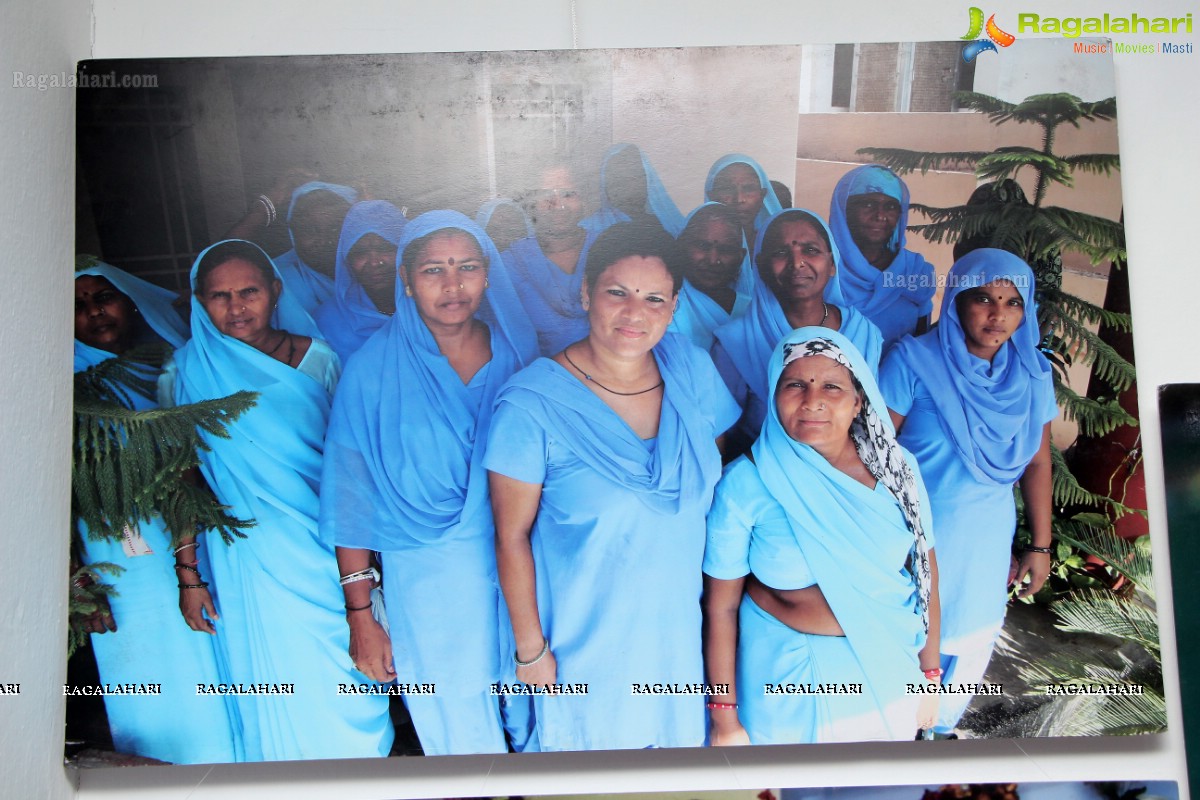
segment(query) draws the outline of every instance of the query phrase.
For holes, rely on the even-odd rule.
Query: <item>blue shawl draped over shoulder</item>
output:
[[[612,205],[608,190],[608,176],[609,162],[622,151],[631,148],[637,153],[645,174],[647,199],[644,212],[655,217],[666,231],[673,236],[678,236],[684,226],[684,218],[646,155],[635,143],[618,143],[610,148],[603,159],[600,175],[601,210],[582,221],[581,225],[590,231],[601,232],[617,222],[629,221],[629,217]]]
[[[394,552],[455,538],[490,536],[492,532],[486,473],[480,466],[494,399],[504,382],[536,356],[536,339],[518,304],[512,282],[493,243],[475,223],[455,211],[437,211],[424,214],[409,223],[399,244],[398,259],[411,241],[447,227],[463,230],[476,239],[489,264],[487,288],[478,315],[491,331],[492,358],[477,414],[468,397],[468,390],[439,349],[412,300],[397,281],[395,316],[367,343],[343,375],[327,440],[328,456],[323,477],[322,538],[334,545]]]
[[[718,159],[710,169],[705,181],[705,199],[712,200],[712,187],[715,180],[721,171],[731,164],[742,163],[753,169],[759,180],[761,188],[766,190],[763,201],[763,205],[755,219],[755,229],[761,231],[773,216],[783,210],[781,204],[767,175],[760,165],[751,157],[738,153],[732,153]]]
[[[935,270],[922,256],[905,248],[910,198],[907,186],[887,168],[877,165],[864,165],[851,170],[836,185],[831,202],[830,227],[843,255],[842,289],[846,303],[861,311],[881,329],[888,344],[915,330],[915,321],[925,314],[936,291]],[[879,270],[866,260],[855,243],[849,229],[846,216],[847,201],[853,195],[877,192],[896,198],[901,204],[900,216],[888,246],[896,255],[886,270]]]
[[[734,286],[736,297],[732,311],[728,313],[715,301],[685,279],[679,294],[678,305],[668,329],[686,335],[695,344],[706,351],[711,349],[714,338],[713,333],[717,328],[744,314],[751,301],[758,278],[743,233],[742,246],[745,252]],[[707,207],[722,205],[713,201],[708,201],[690,212],[683,226],[684,231],[699,211]]]
[[[751,302],[745,314],[716,330],[715,337],[730,356],[752,393],[765,400],[772,396],[772,387],[765,382],[771,355],[776,346],[793,328],[787,320],[779,301],[761,278],[756,274]],[[825,288],[824,300],[841,311],[842,319],[838,332],[847,339],[863,357],[873,376],[877,375],[882,351],[883,339],[879,330],[869,319],[844,302],[840,278],[842,261],[840,249],[820,215],[803,209],[786,209],[773,215],[757,229],[753,260],[757,263],[767,228],[776,217],[789,212],[802,211],[821,223],[829,240],[836,269]]]
[[[350,206],[357,202],[358,193],[350,187],[317,181],[311,181],[298,187],[293,191],[289,205],[287,219],[289,226],[289,235],[293,243],[293,248],[273,259],[283,281],[286,292],[291,293],[305,311],[311,315],[334,294],[334,280],[307,265],[299,256],[295,248],[295,238],[290,228],[290,224],[299,199],[312,192],[326,191],[344,199]]]
[[[1018,256],[999,249],[983,248],[970,252],[957,261],[949,273],[938,324],[925,335],[903,339],[894,347],[931,391],[943,429],[972,475],[982,483],[1011,484],[1019,479],[1041,444],[1043,429],[1035,421],[1053,394],[1051,366],[1037,348],[1040,338],[1032,270]],[[1024,318],[1014,333],[989,362],[969,353],[955,302],[962,292],[1003,279],[1013,283],[1024,301]]]
[[[347,215],[341,230],[335,264],[334,296],[319,307],[314,319],[326,340],[345,364],[370,336],[384,324],[390,316],[378,310],[362,286],[354,277],[348,263],[348,253],[363,236],[374,233],[394,245],[399,242],[407,222],[399,209],[387,201],[373,200],[354,204]]]

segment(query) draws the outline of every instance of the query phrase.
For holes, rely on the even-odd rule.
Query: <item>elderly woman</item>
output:
[[[711,349],[714,341],[713,332],[719,327],[742,315],[749,306],[757,279],[737,218],[731,207],[709,201],[692,211],[678,239],[685,269],[685,279],[679,295],[679,303],[668,330],[686,335],[692,342],[706,351]]]
[[[639,224],[657,224],[673,236],[678,236],[684,225],[684,219],[646,155],[635,143],[619,143],[610,148],[602,163],[600,174],[600,192],[601,210],[587,218],[581,224],[586,228],[599,232],[618,222],[635,222]]]
[[[109,599],[109,611],[91,619],[92,645],[102,683],[160,683],[163,691],[158,695],[110,695],[103,698],[115,750],[174,763],[212,763],[234,761],[238,756],[238,741],[225,700],[196,696],[195,685],[220,681],[215,643],[210,637],[198,636],[181,623],[175,608],[178,595],[176,574],[171,570],[172,536],[157,515],[126,528],[121,539],[97,538],[84,529],[80,537],[82,563],[109,562],[124,569],[110,581],[116,591]],[[164,342],[175,348],[185,343],[188,330],[171,305],[176,295],[104,263],[75,273],[75,372],[121,355],[136,345]],[[128,385],[124,392],[135,411],[155,408],[155,402]],[[189,547],[175,552],[183,563],[196,562]],[[178,725],[180,717],[190,720],[188,726]]]
[[[317,309],[334,296],[335,256],[341,228],[349,209],[358,199],[358,191],[346,186],[318,181],[309,181],[296,188],[292,193],[287,215],[288,232],[294,247],[274,260],[288,294],[312,317]]]
[[[902,339],[884,361],[880,383],[902,443],[918,458],[928,486],[942,554],[942,664],[947,680],[959,684],[980,683],[1005,616],[1008,585],[1018,583],[1020,597],[1038,592],[1049,573],[1051,534],[1051,479],[1050,422],[1057,414],[1050,364],[1038,351],[1039,332],[1032,271],[1017,255],[984,247],[961,257],[950,271],[937,327],[922,336]],[[1012,487],[1019,481],[1032,540],[1014,564],[1011,553],[1017,520]],[[953,695],[944,703],[935,733],[950,735],[964,711],[969,695],[958,703]]]
[[[542,750],[610,749],[701,745],[705,737],[703,709],[694,696],[634,693],[633,685],[701,683],[700,600],[703,521],[721,465],[716,439],[735,421],[738,411],[707,356],[678,335],[665,334],[682,280],[670,237],[659,230],[616,224],[598,238],[588,257],[584,295],[589,335],[549,359],[540,359],[514,377],[499,395],[484,462],[490,473],[500,579],[515,633],[516,678],[531,686],[587,684],[587,694],[534,695],[536,731]]]
[[[709,517],[705,560],[705,655],[709,684],[728,684],[728,694],[711,698],[712,744],[793,743],[913,739],[917,731],[933,725],[937,694],[924,701],[907,687],[939,680],[937,574],[928,506],[915,460],[898,446],[870,367],[846,337],[822,327],[805,327],[789,333],[772,354],[767,381],[775,389],[767,420],[750,456],[733,461],[722,478]],[[842,687],[838,693],[811,694],[817,683]]]
[[[389,202],[376,200],[358,203],[351,208],[343,223],[337,251],[334,295],[317,310],[315,321],[329,344],[345,364],[358,348],[395,313],[396,262],[397,246],[407,221],[399,210]]]
[[[501,681],[501,623],[493,528],[486,473],[481,463],[495,396],[507,379],[535,357],[536,339],[515,302],[514,289],[494,246],[480,228],[457,212],[437,210],[411,221],[400,243],[401,290],[397,287],[395,317],[352,359],[340,384],[327,439],[322,485],[321,536],[337,545],[351,633],[350,652],[361,669],[376,681],[436,685],[436,694],[408,694],[404,698],[425,754],[506,753],[499,701],[491,686]],[[380,552],[391,639],[370,613],[370,551]]]
[[[746,242],[756,242],[757,233],[782,207],[764,170],[753,158],[733,152],[717,160],[710,169],[705,184],[705,199],[722,203],[734,209],[742,226]]]
[[[338,685],[365,681],[348,656],[349,636],[334,549],[321,542],[317,532],[318,496],[324,436],[340,365],[336,355],[320,340],[310,317],[282,291],[282,282],[267,255],[254,244],[230,239],[202,251],[192,270],[192,336],[160,379],[159,394],[180,404],[220,398],[242,389],[258,392],[256,405],[228,428],[229,438],[205,437],[211,450],[201,454],[201,471],[219,500],[237,517],[257,521],[246,537],[230,545],[208,536],[202,544],[211,563],[211,576],[194,570],[181,581],[181,607],[194,630],[215,630],[233,683],[283,685],[280,692],[235,696],[244,731],[247,761],[387,756],[393,736],[386,696],[338,695]]]
[[[921,334],[928,326],[936,284],[934,268],[918,254],[905,248],[910,193],[903,181],[887,168],[876,165],[865,165],[850,171],[836,185],[831,203],[830,226],[843,257],[842,291],[848,304],[858,309],[881,329],[886,349],[907,334]]]
[[[753,441],[761,430],[773,388],[766,381],[768,361],[778,342],[792,329],[812,325],[839,331],[857,347],[873,375],[877,372],[883,339],[875,325],[843,301],[838,276],[841,255],[827,227],[817,214],[801,209],[789,209],[776,214],[761,228],[753,256],[761,279],[756,281],[753,298],[745,314],[716,330],[712,359],[746,414],[738,428],[738,440]]]

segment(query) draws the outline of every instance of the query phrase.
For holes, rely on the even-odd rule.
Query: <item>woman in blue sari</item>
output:
[[[600,235],[588,257],[584,297],[591,332],[552,359],[540,359],[514,377],[499,395],[483,463],[490,474],[500,580],[515,634],[516,678],[527,687],[555,687],[533,695],[536,735],[542,750],[610,749],[701,745],[705,738],[703,708],[695,695],[638,692],[649,684],[698,684],[703,680],[699,608],[703,521],[721,465],[716,439],[736,420],[738,411],[707,356],[680,336],[665,333],[682,279],[670,237],[662,231],[621,222]]]
[[[755,282],[753,298],[745,314],[716,330],[712,358],[745,414],[738,428],[739,440],[754,441],[762,427],[772,388],[766,381],[768,361],[778,342],[793,328],[815,325],[839,331],[859,349],[872,373],[877,374],[883,339],[875,325],[843,301],[839,281],[840,252],[824,221],[814,213],[801,209],[788,209],[771,216],[755,243],[754,258],[761,279]]]
[[[915,460],[898,446],[871,370],[848,338],[820,326],[791,331],[772,353],[767,380],[774,389],[767,420],[750,456],[734,460],[721,479],[709,517],[705,561],[705,654],[709,684],[729,686],[729,692],[711,699],[712,744],[764,744],[913,739],[918,730],[932,726],[938,697],[908,691],[939,679],[937,574],[928,504]]]
[[[458,212],[436,210],[410,221],[399,244],[402,286],[397,286],[395,316],[358,353],[341,380],[328,434],[322,484],[321,529],[323,538],[337,547],[351,632],[351,653],[364,672],[377,681],[435,685],[437,694],[405,693],[405,702],[426,755],[507,752],[499,699],[491,687],[501,681],[502,624],[495,560],[494,532],[482,456],[496,394],[509,377],[535,358],[536,337],[524,318],[499,253],[481,229]],[[390,638],[370,613],[370,551],[380,552]]]
[[[122,539],[93,538],[87,530],[80,531],[83,564],[106,562],[120,566],[124,571],[109,580],[116,592],[109,597],[109,612],[92,621],[92,644],[101,681],[110,684],[161,684],[160,695],[109,695],[103,698],[115,750],[177,764],[217,763],[237,760],[239,752],[231,705],[225,699],[196,696],[195,685],[220,681],[215,641],[189,630],[175,611],[178,595],[176,574],[172,570],[172,537],[157,515],[125,529]],[[74,366],[76,373],[122,354],[133,347],[154,342],[179,347],[187,340],[187,328],[172,305],[177,295],[102,262],[75,274],[76,315],[75,320]],[[155,409],[153,400],[125,386],[133,410]],[[181,563],[195,563],[190,548],[183,548],[174,555]]]
[[[201,454],[201,471],[219,500],[238,518],[256,520],[246,537],[228,545],[210,535],[202,544],[211,563],[211,575],[191,574],[192,583],[180,589],[186,620],[197,630],[213,629],[228,665],[230,682],[273,686],[267,693],[236,695],[248,761],[387,756],[393,736],[385,695],[338,694],[339,687],[364,681],[348,655],[349,635],[335,554],[317,535],[318,496],[325,432],[340,365],[336,355],[318,338],[312,318],[283,292],[277,271],[261,249],[248,242],[233,240],[214,244],[199,255],[192,269],[192,340],[175,354],[174,364],[160,377],[160,393],[180,404],[220,398],[244,389],[258,392],[256,405],[228,428],[229,438],[204,437],[211,450]],[[210,598],[205,579],[210,578],[214,591]]]
[[[494,243],[498,251],[502,253],[514,242],[522,238],[534,236],[535,232],[531,222],[521,205],[514,200],[506,197],[497,197],[489,200],[482,204],[476,213],[474,220],[477,226],[482,229]]]
[[[668,330],[686,335],[697,347],[709,351],[714,343],[713,332],[719,327],[744,314],[750,304],[757,278],[740,226],[732,209],[720,203],[708,202],[690,212],[681,234],[677,238],[686,269],[678,305]]]
[[[318,181],[310,181],[296,188],[292,193],[287,215],[287,223],[293,248],[273,259],[286,290],[310,316],[334,295],[334,274],[336,250],[343,221],[349,209],[358,199],[358,193],[350,187]]]
[[[984,247],[962,256],[950,271],[938,324],[924,336],[901,339],[884,361],[880,383],[903,445],[916,456],[927,482],[938,533],[942,570],[942,664],[948,683],[980,683],[1005,616],[1008,585],[1017,583],[1020,597],[1038,592],[1049,573],[1051,532],[1051,477],[1050,422],[1057,414],[1050,365],[1038,350],[1039,332],[1032,271],[1017,255]],[[1012,487],[1019,481],[1032,540],[1015,562],[1011,556],[1017,517]],[[947,696],[935,732],[952,734],[970,697]]]
[[[314,317],[318,327],[344,364],[363,344],[395,312],[396,262],[397,245],[407,223],[399,209],[390,203],[376,200],[358,203],[352,206],[343,223],[337,251],[334,296],[320,307]]]
[[[782,207],[764,170],[754,159],[739,153],[731,153],[717,160],[710,169],[705,184],[705,199],[722,203],[734,209],[742,225],[746,242],[754,242],[757,238],[757,233],[766,225],[770,218],[781,211]]]
[[[673,236],[677,237],[684,227],[684,218],[644,152],[634,143],[619,143],[610,148],[603,160],[600,173],[600,190],[601,210],[582,221],[583,227],[600,232],[616,222],[656,223]]]
[[[905,335],[923,333],[927,328],[937,285],[934,268],[920,255],[904,248],[910,205],[908,187],[890,169],[876,165],[863,165],[848,172],[835,187],[830,210],[830,226],[843,257],[842,291],[847,303],[865,314],[883,333],[885,350]]]

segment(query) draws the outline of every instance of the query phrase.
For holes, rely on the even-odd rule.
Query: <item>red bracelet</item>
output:
[[[738,708],[738,704],[734,703],[707,702],[706,707],[711,710],[730,710]]]
[[[934,681],[939,678],[944,674],[942,668],[932,668],[934,669],[923,670],[924,677],[930,681]]]

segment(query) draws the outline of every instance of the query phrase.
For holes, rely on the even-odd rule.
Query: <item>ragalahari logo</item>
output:
[[[981,53],[987,51],[998,52],[996,45],[1003,47],[1008,47],[1016,40],[1015,36],[1004,31],[995,23],[995,14],[988,17],[985,24],[984,12],[980,8],[971,6],[969,10],[969,31],[960,39],[967,40],[973,40],[963,46],[962,55],[964,62],[971,62]],[[987,38],[980,38],[980,33],[987,33]]]

